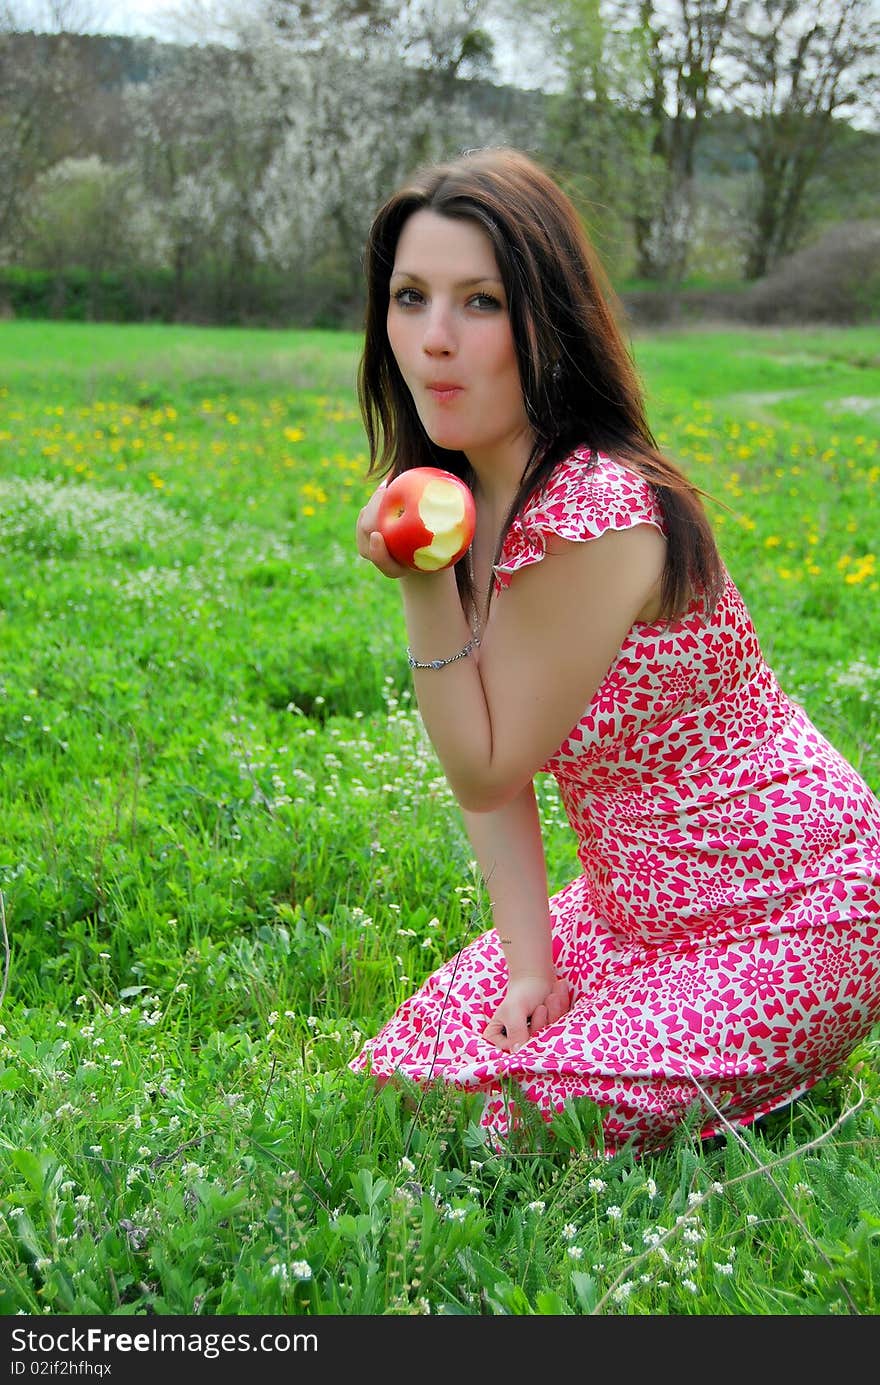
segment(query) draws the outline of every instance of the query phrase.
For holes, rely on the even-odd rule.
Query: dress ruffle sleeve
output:
[[[600,536],[610,530],[622,530],[647,522],[665,533],[662,514],[651,487],[645,479],[616,460],[587,449],[578,449],[559,465],[548,480],[530,499],[510,527],[499,560],[494,569],[497,586],[503,589],[509,585],[510,577],[522,568],[543,560],[549,534],[573,541],[586,541]]]

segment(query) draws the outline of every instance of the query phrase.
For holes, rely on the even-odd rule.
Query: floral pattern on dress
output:
[[[446,1083],[485,1094],[481,1123],[500,1142],[517,1121],[517,1090],[549,1119],[573,1098],[589,1098],[601,1107],[605,1150],[661,1148],[686,1117],[704,1137],[756,1118],[792,1101],[837,1067],[880,1019],[880,804],[866,783],[784,692],[766,663],[743,599],[728,574],[720,600],[709,616],[698,598],[671,624],[634,624],[587,710],[540,771],[553,774],[577,842],[582,872],[550,900],[555,964],[573,988],[570,1011],[511,1055],[482,1040],[481,1031],[506,993],[506,964],[494,928],[476,938],[426,979],[349,1065],[355,1070]],[[558,467],[509,530],[495,572],[498,597],[520,569],[542,560],[550,534],[579,542],[645,522],[663,530],[662,516],[650,484],[618,461],[580,448]]]

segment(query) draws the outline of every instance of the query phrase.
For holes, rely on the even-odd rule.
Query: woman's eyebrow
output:
[[[501,284],[502,280],[494,274],[488,274],[468,278],[457,282],[452,287],[457,288],[465,288],[472,287],[478,284],[487,283]],[[391,280],[402,278],[421,284],[427,284],[427,280],[415,273],[410,273],[404,270],[395,270],[391,276]]]

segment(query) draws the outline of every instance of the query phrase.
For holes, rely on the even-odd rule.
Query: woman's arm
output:
[[[413,670],[420,715],[452,789],[462,807],[474,812],[493,811],[518,794],[581,718],[640,612],[657,590],[665,560],[665,539],[652,525],[642,524],[585,542],[551,539],[545,559],[516,573],[484,630],[478,659],[463,658],[440,669]],[[389,576],[400,577],[410,646],[417,661],[448,657],[464,646],[470,635],[451,568],[430,575],[399,567],[389,556],[381,535],[370,527],[375,511],[371,502],[361,514],[359,550]]]
[[[492,916],[511,976],[529,974],[552,978],[554,973],[550,941],[550,921],[545,861],[536,798],[531,782],[503,807],[488,813],[473,813],[463,809],[464,823],[482,873],[492,910]]]
[[[568,988],[557,978],[553,963],[545,857],[534,787],[531,782],[502,807],[487,813],[463,812],[464,823],[484,879],[491,906],[493,921],[508,965],[509,981],[507,996],[484,1030],[484,1037],[502,1049],[512,1051],[568,1010]]]

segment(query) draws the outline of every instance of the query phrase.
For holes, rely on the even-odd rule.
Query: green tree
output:
[[[737,106],[745,115],[745,138],[755,164],[746,208],[749,223],[746,278],[761,278],[801,242],[809,219],[808,190],[833,144],[839,151],[849,146],[835,139],[840,113],[867,106],[878,93],[877,57],[880,46],[880,8],[875,0],[826,0],[814,9],[793,0],[746,0],[739,4],[731,30],[729,50],[736,67],[730,90]]]
[[[727,28],[732,0],[520,0],[520,9],[542,49],[548,68],[548,86],[559,88],[550,99],[546,143],[557,169],[567,171],[570,183],[580,184],[609,227],[611,239],[621,245],[620,222],[629,225],[629,240],[639,277],[673,283],[684,275],[693,231],[696,150],[717,85],[720,45]]]

